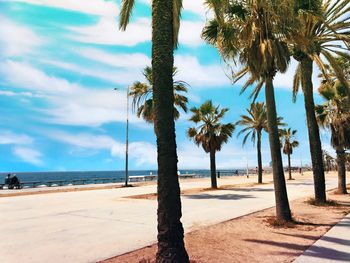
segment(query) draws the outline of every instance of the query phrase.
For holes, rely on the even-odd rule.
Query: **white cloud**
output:
[[[16,62],[9,60],[0,65],[0,72],[8,85],[12,85],[16,87],[25,88],[31,91],[40,92],[43,99],[48,102],[49,108],[45,109],[41,109],[38,111],[47,116],[42,119],[49,123],[68,125],[99,126],[103,124],[118,121],[124,122],[126,117],[126,96],[125,91],[114,91],[112,87],[108,88],[100,89],[85,88],[79,85],[57,77],[50,76],[26,63]],[[143,121],[131,114],[130,119],[130,123],[139,123]]]
[[[74,72],[84,76],[89,76],[103,80],[112,83],[126,86],[132,84],[136,79],[140,79],[143,77],[142,73],[142,67],[138,68],[121,68],[117,70],[109,70],[111,69],[106,70],[87,68],[83,66],[75,64],[57,61],[49,60],[42,61],[47,64],[67,70],[71,72]],[[127,58],[127,56],[124,57]]]
[[[40,46],[44,42],[42,38],[38,36],[35,32],[28,28],[22,25],[15,23],[9,19],[5,17],[0,15],[0,57],[3,56],[7,57],[12,56],[21,56],[25,54],[30,53],[35,47]]]
[[[201,38],[201,33],[205,23],[201,21],[197,22],[198,21],[190,21],[182,20],[181,23],[179,34],[179,41],[180,45],[185,45],[195,47],[205,43],[204,42]]]
[[[93,149],[98,150],[103,150],[110,149],[115,145],[119,146],[118,145],[118,143],[112,138],[108,136],[104,135],[95,135],[87,133],[83,133],[71,134],[65,132],[59,131],[54,131],[52,132],[48,131],[44,133],[46,134],[46,136],[57,141],[63,142],[72,145],[83,148]]]
[[[129,152],[131,160],[135,160],[135,164],[139,167],[143,167],[144,165],[151,166],[156,166],[157,162],[157,150],[156,146],[148,142],[132,142],[129,146]]]
[[[203,17],[204,17],[206,12],[206,8],[204,4],[204,1],[186,0],[183,1],[183,6],[184,10],[187,10],[202,16]]]
[[[111,156],[122,158],[124,158],[125,154],[125,143],[121,143],[109,136],[105,135],[96,135],[87,133],[71,134],[65,132],[57,131],[52,132],[48,131],[44,134],[50,138],[79,148],[93,150],[105,150],[110,152]],[[135,166],[141,167],[144,165],[149,165],[147,166],[155,165],[157,161],[157,154],[156,147],[152,144],[148,142],[140,141],[135,142],[131,142],[129,145],[129,157],[131,161],[133,161]]]
[[[39,166],[43,164],[42,160],[41,159],[42,154],[38,151],[37,150],[25,147],[15,147],[13,150],[13,154],[15,155],[25,162],[33,164]]]
[[[68,93],[78,89],[79,89],[78,85],[71,84],[66,80],[47,75],[43,72],[33,67],[29,64],[22,62],[18,62],[11,60],[7,60],[0,64],[0,71],[5,81],[14,85],[36,91],[39,91],[47,93]]]
[[[140,43],[147,42],[151,40],[151,23],[150,19],[146,18],[141,18],[137,19],[133,22],[128,25],[126,32],[119,30],[117,20],[110,18],[102,17],[97,24],[90,26],[82,26],[68,27],[67,29],[71,30],[74,34],[67,35],[68,37],[76,41],[86,43],[90,43],[108,45],[114,45],[133,46]]]
[[[125,32],[120,30],[119,31],[117,19],[102,17],[96,24],[88,26],[74,26],[66,27],[74,33],[67,36],[76,41],[86,43],[90,43],[108,45],[114,45],[133,46],[142,43],[151,41],[151,18],[141,17],[136,19],[129,24]],[[201,33],[205,24],[205,20],[197,21],[182,20],[181,23],[179,35],[179,41],[181,45],[193,46],[195,47],[205,43],[201,38]]]
[[[289,67],[286,73],[283,74],[279,73],[276,76],[274,80],[274,86],[277,88],[283,88],[292,91],[294,75],[295,71],[297,67],[298,63],[296,60],[292,59]],[[320,79],[318,78],[319,72],[319,71],[316,65],[314,63],[313,71],[313,75],[312,82],[313,80],[314,91],[318,91],[317,90],[320,84]],[[301,91],[301,86],[299,91],[300,93]]]
[[[103,51],[99,49],[93,48],[86,48],[77,50],[77,53],[86,58],[105,64],[111,66],[121,68],[119,67],[126,68],[142,68],[146,66],[151,64],[151,59],[146,55],[141,53],[119,54],[114,54]]]
[[[10,131],[5,130],[1,130],[0,133],[0,145],[3,144],[7,144],[22,145],[31,144],[33,141],[34,140],[30,137],[26,135],[22,134],[17,134]]]
[[[228,144],[223,145],[222,150],[216,153],[216,163],[217,169],[224,169],[245,168],[247,164],[251,167],[255,167],[257,162],[256,156],[256,152],[255,147],[247,145],[245,148],[242,148],[241,144],[242,143],[235,138],[232,138]],[[199,147],[191,141],[181,143],[178,147],[178,155],[179,161],[178,165],[179,169],[210,169],[210,161],[209,154],[205,153],[202,147]],[[269,151],[263,151],[263,164],[266,166],[270,160],[270,156]]]
[[[206,14],[206,9],[204,3],[204,1],[192,0],[183,0],[183,8],[186,12],[187,11],[200,15],[204,18],[205,12]],[[144,4],[150,5],[151,1],[149,0],[141,0],[141,2],[146,3]]]
[[[204,87],[216,87],[226,85],[230,85],[230,81],[224,72],[224,68],[220,65],[215,64],[205,65],[201,65],[196,56],[192,56],[176,55],[175,58],[175,64],[179,71],[177,78],[187,82],[192,86],[195,86],[199,88]]]
[[[118,7],[115,1],[95,0],[89,0],[84,2],[76,0],[7,0],[9,1],[13,1],[26,3],[35,5],[46,6],[78,12],[83,13],[102,16],[107,16],[112,17],[117,16],[118,12]]]

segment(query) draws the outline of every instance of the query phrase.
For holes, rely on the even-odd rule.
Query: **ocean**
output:
[[[41,182],[45,185],[45,182],[61,180],[70,182],[74,180],[86,180],[86,183],[99,183],[98,178],[103,178],[105,182],[123,182],[125,179],[125,171],[65,171],[63,172],[11,172],[11,174],[15,174],[19,178],[20,182]],[[199,177],[210,177],[210,170],[179,170],[180,174],[194,174]],[[129,170],[129,176],[138,176],[157,175],[157,170]],[[224,176],[229,175],[237,175],[237,171],[239,175],[245,174],[246,171],[241,169],[237,169],[235,170],[220,170],[220,174]],[[0,183],[4,182],[5,178],[8,173],[0,173]]]

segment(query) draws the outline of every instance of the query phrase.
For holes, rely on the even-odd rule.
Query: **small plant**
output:
[[[319,201],[313,198],[309,198],[306,202],[307,203],[314,206],[323,206],[327,207],[332,206],[339,206],[339,203],[333,200],[331,200],[329,199],[324,202]]]
[[[292,218],[292,221],[279,220],[274,216],[270,216],[269,218],[268,216],[264,222],[268,224],[270,226],[276,228],[294,228],[295,226],[296,225],[294,220]]]

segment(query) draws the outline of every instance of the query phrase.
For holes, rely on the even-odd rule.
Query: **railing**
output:
[[[63,180],[58,180],[38,181],[24,181],[20,182],[20,186],[23,188],[24,187],[29,187],[34,188],[40,186],[45,186],[49,187],[58,186],[79,185],[91,184],[108,183],[116,183],[124,181],[120,178],[90,178],[88,179],[83,179]],[[6,184],[1,184],[2,188]]]

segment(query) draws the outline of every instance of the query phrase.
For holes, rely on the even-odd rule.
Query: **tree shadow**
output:
[[[328,236],[325,236],[321,237],[321,241],[322,240],[333,243],[345,245],[350,247],[350,240],[347,240],[339,238],[331,237]],[[287,236],[302,238],[302,239],[317,240],[320,238],[316,236],[306,235],[293,234],[281,233],[275,232],[275,233]],[[350,258],[349,259],[350,261]]]
[[[287,251],[289,252],[281,252],[275,253],[281,255],[297,255],[296,251],[306,251],[301,255],[311,257],[326,259],[335,260],[345,260],[349,261],[350,257],[350,253],[346,252],[339,251],[335,249],[314,245],[312,245],[309,249],[307,245],[300,245],[292,243],[263,240],[249,239],[245,239],[245,241],[256,243],[263,244],[285,248],[295,250],[295,252]],[[339,244],[343,244],[346,245],[347,240],[336,238],[329,242],[335,241]]]
[[[223,190],[231,190],[235,191],[248,192],[273,192],[274,190],[275,189],[256,188],[242,188],[236,187],[234,188],[226,188]]]
[[[350,218],[348,217],[346,218],[345,218],[336,225],[339,226],[350,227]]]
[[[303,251],[309,247],[306,245],[301,245],[292,243],[282,242],[273,241],[267,240],[249,239],[244,239],[245,241],[255,243],[268,245],[273,246],[288,248],[293,250],[302,251]]]
[[[186,195],[183,197],[190,199],[195,199],[199,200],[208,199],[227,200],[237,200],[251,198],[257,198],[251,195],[230,194],[217,195],[207,194],[196,194],[194,195]]]
[[[301,182],[295,183],[291,181],[290,182],[288,185],[293,186],[291,185],[296,186],[305,186],[314,185],[313,182]]]
[[[323,247],[315,245],[312,245],[308,250],[303,253],[303,256],[319,258],[333,260],[341,261],[345,261],[349,262],[350,260],[350,253],[346,252],[339,251],[335,249]]]

